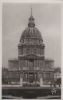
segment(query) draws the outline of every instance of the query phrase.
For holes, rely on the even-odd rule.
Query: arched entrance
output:
[[[38,73],[33,71],[29,71],[23,74],[24,77],[23,77],[23,83],[25,86],[39,86],[40,83],[39,83],[39,81],[38,81]],[[39,84],[38,84],[39,83]]]
[[[30,72],[28,75],[28,79],[29,83],[33,83],[35,79],[35,77],[34,73]]]

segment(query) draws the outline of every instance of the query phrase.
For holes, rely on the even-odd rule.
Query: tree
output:
[[[60,88],[61,82],[61,78],[58,78],[55,82],[56,85],[59,85]]]

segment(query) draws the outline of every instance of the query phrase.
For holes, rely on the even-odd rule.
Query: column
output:
[[[40,84],[41,88],[43,85],[43,81],[42,74],[40,74]]]
[[[20,74],[20,83],[21,87],[23,84],[22,83],[23,81],[22,74]]]

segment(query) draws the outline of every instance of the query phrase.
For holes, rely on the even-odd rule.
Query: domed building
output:
[[[36,28],[35,24],[34,20],[35,22],[33,15],[32,17],[32,13],[29,19],[28,26],[28,27],[23,31],[21,36],[20,39],[18,46],[18,59],[13,59],[9,60],[9,82],[11,83],[15,82],[13,83],[17,83],[21,85],[22,86],[42,86],[46,84],[51,84],[54,80],[54,60],[49,59],[45,59],[44,50],[45,50],[45,46],[43,42],[43,39],[41,35],[41,32]]]

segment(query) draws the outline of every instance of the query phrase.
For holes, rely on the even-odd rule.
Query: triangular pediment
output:
[[[30,59],[36,58],[34,59],[38,58],[38,56],[33,54],[26,55],[27,58],[32,58]]]
[[[22,59],[22,58],[25,59],[43,59],[44,57],[44,56],[31,54],[27,54],[29,55],[18,56]]]

